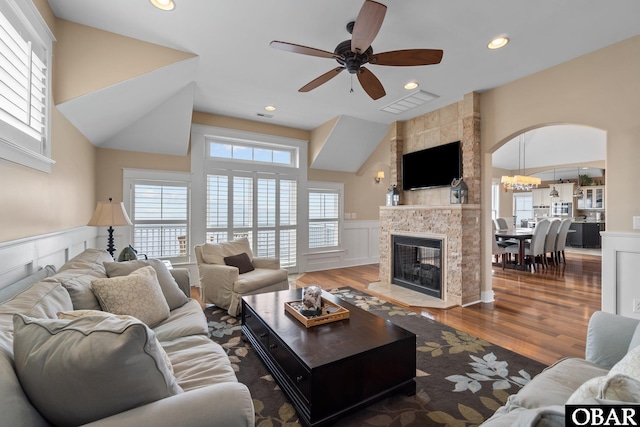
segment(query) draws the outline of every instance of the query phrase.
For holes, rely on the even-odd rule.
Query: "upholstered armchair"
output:
[[[208,243],[194,246],[200,278],[200,289],[202,301],[206,304],[213,304],[227,311],[231,316],[237,316],[241,310],[241,296],[283,290],[288,289],[288,271],[280,268],[279,259],[254,257],[247,238],[242,238],[229,242],[212,244]]]

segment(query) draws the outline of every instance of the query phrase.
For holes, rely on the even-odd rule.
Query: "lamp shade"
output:
[[[110,202],[99,202],[92,217],[87,225],[92,226],[117,226],[132,225],[132,223],[126,212],[123,202],[113,203],[110,198]]]

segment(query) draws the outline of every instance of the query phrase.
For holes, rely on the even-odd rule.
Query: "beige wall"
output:
[[[108,32],[57,18],[56,25],[57,52],[56,71],[58,78],[54,87],[54,99],[57,104],[101,89],[191,57],[195,55]]]
[[[51,128],[52,158],[57,162],[52,166],[51,173],[45,173],[0,159],[0,199],[3,207],[0,211],[0,242],[6,241],[58,231],[85,225],[91,217],[96,204],[95,189],[95,165],[96,149],[53,107],[51,113]],[[38,0],[34,2],[55,36],[56,20],[46,0]],[[59,75],[55,72],[59,44],[54,42],[53,63],[53,88],[57,85]]]
[[[640,73],[640,35],[587,55],[575,59],[484,93],[481,98],[481,110],[482,116],[481,137],[483,157],[483,190],[487,193],[491,180],[491,153],[519,133],[537,127],[554,124],[577,124],[595,127],[607,131],[606,170],[606,190],[607,231],[632,232],[632,216],[640,214],[640,201],[635,186],[640,176],[637,165],[640,154],[640,88],[638,77]],[[486,238],[491,231],[489,222],[485,221],[483,231],[483,265],[490,265],[490,240]],[[491,289],[490,269],[485,269],[483,280],[483,290]],[[483,214],[486,219],[490,209],[490,200],[484,198],[482,202]]]

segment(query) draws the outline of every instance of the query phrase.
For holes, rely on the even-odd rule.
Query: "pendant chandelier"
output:
[[[523,190],[528,191],[539,186],[542,179],[530,176],[526,176],[526,150],[525,137],[526,133],[519,135],[519,154],[518,169],[520,172],[520,165],[521,151],[522,149],[523,167],[522,175],[506,176],[501,176],[501,182],[506,190]]]
[[[554,170],[554,183],[553,188],[550,193],[550,197],[552,198],[556,198],[559,197],[559,194],[555,187],[555,167]]]

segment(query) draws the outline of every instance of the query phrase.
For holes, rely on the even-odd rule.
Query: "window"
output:
[[[241,237],[248,237],[255,256],[262,257],[279,258],[282,268],[289,268],[296,265],[296,217],[297,181],[281,174],[234,171],[221,172],[207,176],[206,235],[207,242],[220,242]]]
[[[188,258],[190,245],[189,232],[189,209],[190,187],[189,183],[183,180],[177,181],[163,180],[157,179],[162,175],[167,175],[171,178],[176,178],[175,173],[165,172],[144,172],[132,170],[125,170],[125,188],[129,188],[130,193],[129,197],[130,203],[128,210],[133,224],[131,244],[140,254],[144,254],[151,258],[157,258],[170,259],[177,262],[186,262]]]
[[[31,167],[48,172],[53,161],[49,158],[51,151],[49,141],[50,65],[52,36],[33,5],[29,6],[30,2],[19,3],[14,0],[8,0],[0,5],[0,157]]]
[[[531,192],[527,192],[523,193],[514,193],[513,197],[515,224],[521,224],[521,221],[531,219],[533,218],[533,197]]]
[[[500,199],[499,195],[501,186],[499,182],[492,182],[491,193],[492,198],[491,201],[491,205],[492,219],[498,218],[499,207]]]
[[[223,159],[265,163],[286,166],[295,166],[295,149],[288,147],[280,147],[272,145],[266,145],[228,140],[221,137],[216,139],[208,140],[209,150],[209,157]]]
[[[339,247],[340,243],[341,214],[340,216],[342,202],[341,199],[342,190],[332,185],[333,188],[310,188],[308,193],[309,207],[309,249],[314,250],[325,249],[335,249]],[[330,185],[332,183],[322,183]]]

